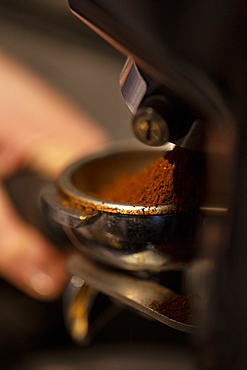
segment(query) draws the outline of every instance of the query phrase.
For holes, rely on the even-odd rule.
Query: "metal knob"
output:
[[[169,135],[169,129],[166,121],[154,108],[150,107],[141,107],[137,112],[133,118],[132,122],[132,126],[134,133],[139,140],[145,144],[151,146],[160,146],[164,144],[168,141]]]

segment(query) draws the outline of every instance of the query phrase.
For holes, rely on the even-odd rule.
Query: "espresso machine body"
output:
[[[194,340],[201,369],[240,369],[246,367],[247,322],[246,317],[247,298],[245,292],[247,253],[247,230],[246,226],[247,214],[247,159],[246,140],[247,136],[246,113],[247,83],[246,71],[247,49],[247,4],[243,1],[181,1],[137,0],[133,1],[123,0],[69,0],[70,9],[80,18],[128,58],[120,78],[120,85],[124,99],[133,114],[133,131],[139,139],[147,145],[156,146],[164,145],[167,141],[191,150],[201,151],[205,158],[205,184],[206,192],[203,205],[206,212],[196,231],[197,254],[191,264],[187,277],[192,288],[205,298],[201,313],[201,319]]]

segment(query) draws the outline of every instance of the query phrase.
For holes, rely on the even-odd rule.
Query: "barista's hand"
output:
[[[15,63],[0,52],[0,170],[0,274],[15,285],[32,296],[42,299],[51,299],[57,297],[61,292],[67,280],[65,269],[65,258],[64,254],[47,241],[43,235],[19,217],[14,208],[2,184],[1,180],[19,170],[23,168],[28,168],[53,178],[71,161],[80,156],[95,150],[106,141],[106,137],[102,130],[79,110],[33,74]]]

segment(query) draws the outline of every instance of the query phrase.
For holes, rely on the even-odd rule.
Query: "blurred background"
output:
[[[58,88],[71,97],[101,123],[102,123],[114,139],[130,136],[129,118],[130,114],[120,94],[118,81],[120,73],[126,58],[110,46],[86,26],[77,18],[70,11],[66,0],[39,0],[35,1],[27,0],[12,0],[8,1],[1,1],[0,8],[1,12],[0,17],[0,38],[1,48],[5,49],[49,80]]]
[[[40,302],[28,297],[4,281],[0,279],[0,368],[41,369],[93,369],[99,368],[104,369],[163,369],[166,362],[167,368],[180,369],[179,364],[183,363],[183,369],[191,368],[188,364],[187,339],[186,335],[138,315],[124,308],[102,328],[90,345],[81,347],[73,343],[65,327],[63,315],[63,299],[48,303]],[[108,132],[113,139],[133,137],[130,127],[130,114],[121,96],[119,85],[119,75],[126,59],[90,30],[70,12],[66,0],[1,0],[0,5],[0,47],[37,72],[93,116]],[[46,230],[38,205],[38,195],[43,183],[40,179],[32,178],[27,173],[21,173],[6,181],[10,193],[17,207],[26,219],[35,224],[51,238],[56,237]],[[107,298],[101,297],[96,303],[99,310]],[[29,205],[23,206],[27,192],[30,200]]]

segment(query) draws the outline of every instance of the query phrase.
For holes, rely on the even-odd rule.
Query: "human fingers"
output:
[[[79,157],[97,149],[107,141],[106,136],[102,130],[84,113],[41,79],[6,56],[0,54],[0,78],[1,82],[0,97],[0,179],[6,178],[23,168],[28,168],[52,179],[56,177],[67,164]],[[65,264],[65,256],[59,251],[39,232],[18,217],[2,185],[0,195],[0,274],[24,291],[36,297],[49,299],[56,296],[61,290],[66,279]]]
[[[59,296],[63,290],[68,278],[65,267],[66,256],[49,242],[41,233],[21,219],[13,207],[4,188],[1,183],[0,191],[0,274],[11,283],[19,288],[23,291],[32,296],[39,299],[48,300],[53,299]]]

